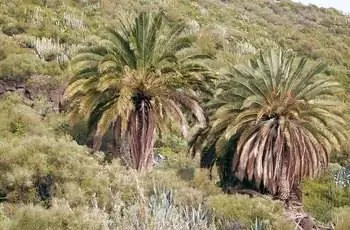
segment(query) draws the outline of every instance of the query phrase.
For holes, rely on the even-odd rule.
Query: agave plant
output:
[[[98,44],[81,50],[72,60],[74,75],[65,92],[65,98],[70,104],[70,113],[72,120],[80,114],[87,116],[90,129],[95,130],[94,149],[99,149],[103,135],[112,127],[115,136],[116,156],[120,151],[120,142],[122,137],[126,137],[131,153],[131,166],[139,170],[152,165],[153,148],[157,135],[178,123],[184,135],[188,136],[188,123],[185,111],[192,113],[198,119],[201,128],[206,126],[206,118],[198,100],[197,92],[204,90],[204,82],[210,77],[208,69],[204,64],[209,57],[195,52],[193,45],[195,41],[193,35],[186,35],[184,23],[166,24],[166,18],[163,12],[157,13],[148,13],[142,12],[130,21],[122,20],[116,30],[108,28]]]
[[[346,166],[348,167],[343,167],[339,170],[336,173],[334,179],[337,186],[344,187],[349,187],[350,185],[350,166]]]
[[[205,137],[204,150],[212,149],[209,151],[202,151],[202,157],[215,152],[214,156],[229,159],[228,167],[239,181],[252,181],[256,189],[264,190],[283,199],[289,199],[298,189],[303,177],[314,177],[320,174],[327,165],[331,151],[340,149],[343,142],[347,140],[346,122],[342,112],[344,107],[341,101],[337,96],[342,90],[341,85],[322,74],[325,68],[323,64],[309,66],[306,58],[296,58],[294,53],[287,50],[273,49],[268,52],[260,54],[258,58],[250,61],[249,64],[235,67],[219,87],[218,94],[211,104],[215,110],[211,119],[211,128],[200,137]],[[197,146],[202,140],[198,137],[192,144]],[[301,195],[297,194],[297,198],[301,200]]]

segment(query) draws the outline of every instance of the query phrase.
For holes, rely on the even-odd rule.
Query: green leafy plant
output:
[[[282,203],[265,199],[266,198],[251,198],[247,196],[239,195],[217,195],[208,197],[206,202],[206,206],[214,211],[214,215],[218,218],[223,219],[225,222],[236,221],[244,226],[248,228],[253,225],[256,224],[256,220],[264,220],[265,226],[274,229],[294,229],[294,224],[286,218],[283,212],[283,207]]]
[[[44,64],[36,55],[29,53],[24,53],[22,54],[9,54],[5,59],[0,62],[0,78],[6,80],[10,80],[23,81],[27,79],[33,74],[43,72],[43,68]]]
[[[304,199],[303,204],[306,210],[312,214],[317,220],[327,223],[327,222],[334,221],[333,217],[336,211],[336,208],[347,206],[349,204],[350,194],[350,189],[345,187],[337,186],[334,181],[334,173],[327,172],[324,176],[315,180],[306,180],[303,185],[303,193]]]

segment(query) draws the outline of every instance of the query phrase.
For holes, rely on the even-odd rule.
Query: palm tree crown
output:
[[[325,66],[320,64],[310,68],[308,67],[306,58],[297,59],[291,51],[273,49],[270,51],[262,54],[255,60],[251,60],[248,65],[238,66],[230,73],[219,87],[217,98],[212,99],[211,106],[216,109],[211,119],[211,128],[206,132],[207,142],[207,148],[214,145],[217,155],[227,152],[233,154],[232,163],[232,169],[238,179],[243,180],[253,181],[258,189],[265,188],[272,194],[288,197],[292,188],[300,184],[302,177],[314,177],[319,174],[329,161],[328,155],[332,150],[340,148],[342,143],[347,140],[346,123],[342,111],[344,106],[337,96],[342,91],[340,84],[322,75]],[[237,142],[231,142],[238,137]]]
[[[186,116],[183,112],[185,108],[193,113],[203,127],[205,126],[206,120],[195,93],[204,86],[200,82],[208,77],[208,68],[201,63],[209,56],[199,54],[193,51],[194,38],[184,32],[184,24],[177,24],[169,27],[165,21],[164,13],[141,13],[130,22],[121,21],[117,30],[109,28],[103,36],[98,44],[81,50],[73,60],[74,76],[66,90],[65,96],[67,100],[71,102],[71,114],[73,118],[77,114],[84,114],[88,116],[91,129],[96,128],[94,144],[95,150],[100,147],[101,138],[112,125],[115,129],[117,141],[122,136],[126,136],[130,145],[132,164],[134,168],[140,169],[150,164],[155,138],[158,131],[166,129],[171,122],[175,121],[180,123],[184,134],[186,134],[187,126]]]

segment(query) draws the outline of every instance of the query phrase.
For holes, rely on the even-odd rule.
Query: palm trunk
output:
[[[302,186],[300,182],[295,182],[292,187],[290,197],[290,203],[294,206],[302,206]]]
[[[97,132],[96,132],[93,138],[93,144],[92,148],[94,152],[99,151],[101,147],[102,142],[102,138],[101,135],[98,135]]]
[[[290,193],[291,189],[290,182],[288,176],[288,163],[286,158],[285,155],[283,160],[281,174],[279,181],[278,182],[278,197],[280,200],[287,201],[290,197]]]
[[[145,168],[149,169],[152,167],[153,159],[153,149],[155,142],[156,129],[151,110],[150,111],[147,102],[142,101],[139,107],[135,112],[131,114],[128,130],[130,139],[131,161],[132,167],[140,171]]]
[[[121,129],[121,119],[119,116],[115,122],[114,121],[113,128],[113,158],[119,158],[121,155],[122,138],[121,135],[122,130]]]

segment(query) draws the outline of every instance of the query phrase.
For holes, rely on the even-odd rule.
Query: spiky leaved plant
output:
[[[303,177],[314,177],[320,174],[327,165],[331,151],[335,149],[340,149],[343,142],[347,140],[346,123],[343,112],[343,104],[337,96],[342,90],[340,84],[322,74],[325,68],[323,64],[309,66],[306,58],[296,58],[294,52],[278,49],[273,49],[260,55],[257,59],[251,60],[248,65],[237,66],[228,74],[223,82],[219,87],[217,96],[212,102],[215,111],[211,119],[211,129],[205,134],[206,140],[203,157],[214,152],[216,157],[221,155],[230,160],[229,167],[220,165],[230,169],[238,180],[252,182],[257,190],[265,190],[274,195],[278,195],[280,199],[289,199],[291,195],[296,195],[300,201],[301,195],[297,191]],[[199,138],[193,142],[198,144]]]
[[[94,149],[99,149],[102,137],[111,126],[113,126],[116,145],[115,155],[119,154],[121,137],[127,137],[131,155],[131,166],[139,170],[151,166],[152,160],[154,143],[159,132],[165,130],[174,122],[180,124],[185,135],[187,131],[187,120],[183,111],[188,111],[194,114],[202,127],[206,126],[206,120],[195,93],[204,87],[201,83],[210,75],[207,68],[204,64],[208,56],[195,53],[193,47],[195,37],[184,34],[184,24],[180,23],[170,24],[165,22],[164,12],[154,13],[148,13],[143,12],[129,20],[122,20],[116,29],[109,28],[98,44],[81,50],[73,60],[74,76],[65,92],[65,98],[70,104],[70,112],[72,119],[77,114],[87,115],[90,129],[95,129]]]

